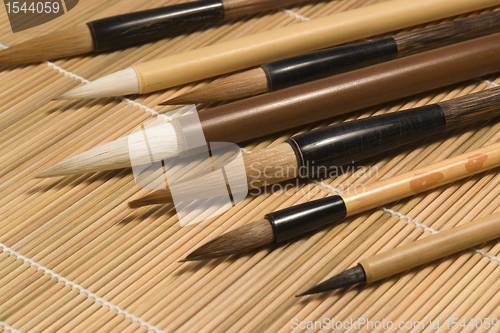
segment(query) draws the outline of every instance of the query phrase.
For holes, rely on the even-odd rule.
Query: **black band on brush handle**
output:
[[[338,47],[331,48],[292,57],[268,63],[261,66],[267,77],[269,91],[274,91],[286,88],[303,83],[327,77],[396,58],[398,55],[398,49],[395,40],[391,37],[387,37],[379,40],[360,43]]]
[[[446,127],[446,118],[439,104],[435,104],[413,109],[351,121],[330,126],[295,136],[286,141],[295,149],[300,169],[300,177],[320,177],[325,176],[324,172],[328,172],[329,168],[343,165],[396,148],[403,145],[423,139],[433,134],[444,131]],[[316,167],[324,167],[320,170]]]
[[[337,195],[325,198],[309,202],[274,212],[266,215],[265,218],[270,221],[274,231],[276,243],[280,243],[297,237],[340,221],[345,217],[347,213],[345,204],[341,196]]]
[[[121,15],[105,18],[87,23],[92,34],[94,45],[94,51],[99,52],[108,51],[131,46],[137,44],[164,38],[210,23],[218,22],[224,18],[224,8],[221,0],[199,0],[175,5],[158,8]]]

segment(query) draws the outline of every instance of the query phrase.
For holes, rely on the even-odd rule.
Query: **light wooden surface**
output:
[[[177,261],[205,242],[227,231],[263,217],[267,212],[328,195],[331,187],[341,190],[351,189],[496,142],[500,139],[500,124],[491,122],[465,128],[356,164],[378,170],[370,173],[349,172],[337,178],[298,183],[302,187],[296,194],[279,192],[250,196],[222,216],[182,229],[171,205],[132,210],[127,207],[127,201],[150,193],[137,187],[129,169],[50,179],[34,179],[36,174],[64,159],[127,134],[144,121],[153,119],[151,111],[167,112],[173,108],[160,108],[157,104],[175,94],[209,82],[200,82],[130,99],[138,104],[122,99],[51,102],[53,98],[79,85],[80,81],[69,73],[91,81],[136,63],[300,22],[300,17],[315,18],[380,2],[376,0],[336,0],[311,3],[242,18],[175,38],[117,52],[0,69],[0,247],[0,321],[23,332],[144,332],[153,327],[168,332],[290,332],[293,318],[303,321],[368,318],[372,321],[426,321],[425,332],[436,332],[428,327],[429,318],[479,318],[498,318],[500,314],[498,253],[500,242],[492,241],[473,250],[463,252],[364,287],[298,299],[294,295],[374,254],[429,235],[429,229],[446,230],[456,225],[495,212],[500,204],[500,176],[497,169],[443,187],[348,218],[342,224],[285,246],[266,248],[240,256],[204,262],[182,264]],[[0,5],[0,43],[10,45],[55,29],[83,23],[91,19],[129,11],[155,7],[178,1],[83,0],[74,10],[55,21],[23,33],[11,34],[4,7]],[[280,143],[298,132],[332,123],[424,105],[492,87],[489,82],[500,83],[500,77],[490,76],[339,117],[318,124],[252,141],[243,148],[253,152]]]

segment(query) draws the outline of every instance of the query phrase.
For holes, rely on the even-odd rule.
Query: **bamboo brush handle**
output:
[[[365,272],[366,276],[366,282],[370,283],[424,264],[446,256],[469,248],[496,238],[500,237],[500,212],[460,226],[388,251],[363,260],[359,263]]]
[[[422,0],[418,1],[404,0],[395,0],[339,13],[325,17],[213,45],[155,60],[137,64],[133,66],[138,76],[141,94],[147,93],[247,68],[286,57],[319,49],[362,38],[419,24],[499,4],[500,0]]]
[[[438,46],[442,46],[500,31],[500,11],[492,11],[494,12],[474,16],[426,28],[397,35],[393,37],[396,42],[398,50],[398,57],[425,51]]]
[[[394,201],[435,188],[472,175],[500,166],[500,142],[487,147],[476,150],[472,153],[467,153],[409,172],[386,179],[366,186],[362,189],[357,190],[358,193],[345,193],[341,195],[346,205],[347,217],[379,206]]]

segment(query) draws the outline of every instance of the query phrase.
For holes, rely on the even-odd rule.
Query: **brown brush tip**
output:
[[[199,102],[191,100],[188,95],[186,99],[185,96],[186,95],[181,95],[170,99],[168,99],[160,103],[159,105],[165,106],[166,105],[182,105],[195,104]]]
[[[166,190],[160,190],[162,191],[157,191],[138,199],[128,202],[128,206],[133,209],[136,209],[145,206],[159,204],[163,204],[172,203],[172,197],[170,191]]]
[[[322,282],[319,284],[296,296],[296,297],[300,297],[306,295],[314,294],[342,288],[351,286],[358,283],[362,283],[366,282],[366,275],[361,265],[357,265],[339,274],[334,276],[327,280]]]
[[[187,261],[204,260],[216,258],[222,256],[230,255],[239,253],[270,244],[275,240],[274,234],[270,221],[263,219],[248,224],[224,234],[205,244],[194,251],[185,258],[180,261],[184,262]]]
[[[167,100],[161,103],[161,105],[180,105],[206,103],[244,98],[263,93],[268,92],[268,86],[266,74],[262,68],[255,68],[250,70],[232,75],[227,77],[218,79],[207,85],[202,87],[197,87],[189,91],[184,94]]]

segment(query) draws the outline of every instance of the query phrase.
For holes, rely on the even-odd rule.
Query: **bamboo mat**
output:
[[[34,179],[36,174],[62,160],[124,135],[140,124],[172,109],[157,106],[160,101],[210,80],[148,95],[83,101],[51,101],[57,96],[85,82],[124,68],[134,63],[167,55],[379,2],[375,0],[333,0],[292,7],[237,19],[171,39],[112,53],[83,56],[31,65],[0,68],[0,313],[0,332],[267,332],[322,331],[314,328],[293,330],[293,323],[331,319],[336,321],[357,320],[404,322],[424,321],[426,327],[393,331],[447,331],[445,319],[500,318],[499,241],[494,241],[367,286],[301,298],[294,295],[378,252],[387,250],[496,211],[500,204],[500,175],[494,170],[346,219],[343,223],[296,242],[217,260],[181,264],[176,262],[196,247],[225,232],[262,217],[266,213],[400,173],[496,142],[500,139],[500,124],[493,121],[465,128],[355,164],[378,169],[375,173],[348,172],[338,178],[301,182],[294,193],[270,192],[248,196],[244,201],[218,217],[193,226],[181,228],[171,205],[149,207],[134,211],[126,203],[149,192],[136,186],[130,169],[49,179]],[[81,0],[79,5],[67,14],[42,26],[13,35],[10,29],[4,7],[0,6],[0,44],[7,46],[50,31],[105,16],[176,3],[180,1],[136,0]],[[280,143],[296,133],[330,124],[419,106],[490,88],[500,82],[497,74],[335,118],[328,121],[245,143],[244,148],[251,152]],[[440,319],[440,330],[429,327],[429,318]]]

